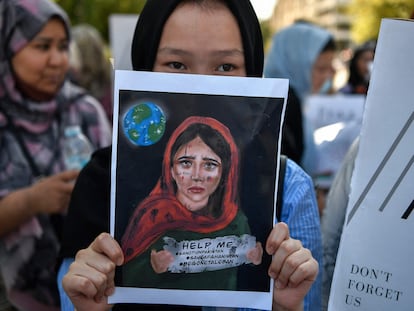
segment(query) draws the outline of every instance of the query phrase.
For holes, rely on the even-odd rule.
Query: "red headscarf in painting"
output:
[[[237,213],[237,196],[238,164],[239,160],[238,149],[228,128],[215,119],[206,117],[193,116],[188,118],[174,131],[169,140],[165,150],[162,168],[162,174],[158,182],[148,197],[139,204],[132,215],[121,242],[126,262],[141,254],[166,232],[172,230],[178,230],[207,233],[223,229],[233,220]],[[208,126],[221,136],[228,145],[229,153],[229,159],[221,159],[224,167],[227,163],[228,169],[223,169],[220,185],[222,197],[218,203],[220,212],[216,215],[201,215],[190,211],[178,201],[175,194],[176,188],[171,172],[172,161],[173,157],[172,150],[176,140],[193,124],[200,124]]]

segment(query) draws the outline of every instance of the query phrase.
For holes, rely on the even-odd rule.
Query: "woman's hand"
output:
[[[170,252],[166,250],[158,251],[152,250],[151,253],[151,265],[154,271],[158,274],[166,272],[169,266],[173,263],[174,259],[174,257]]]
[[[44,178],[28,187],[13,191],[0,200],[0,238],[15,230],[24,223],[34,216],[41,214],[52,214],[65,213],[67,209],[72,191],[74,186],[74,182],[80,171],[67,171],[48,177]]]
[[[115,287],[114,278],[116,266],[122,265],[124,258],[121,248],[117,242],[107,233],[102,233],[94,240],[88,248],[79,251],[76,256],[75,260],[71,265],[68,272],[64,277],[62,283],[64,289],[74,305],[77,311],[98,311],[109,310],[112,306],[107,304],[107,297],[114,292]]]
[[[269,274],[275,281],[275,286],[273,296],[273,310],[303,310],[303,299],[310,289],[317,276],[319,267],[317,262],[312,256],[311,252],[307,249],[303,247],[301,242],[290,237],[288,226],[284,223],[278,223],[273,229],[268,238],[266,245],[266,249],[267,253],[273,256],[269,270]]]
[[[26,189],[26,201],[31,210],[34,215],[42,213],[49,214],[63,213],[67,210],[70,198],[74,185],[74,183],[80,172],[76,170],[70,170],[47,177],[44,178],[35,183],[30,187]]]

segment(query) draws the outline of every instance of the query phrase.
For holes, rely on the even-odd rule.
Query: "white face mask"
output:
[[[368,72],[364,78],[366,82],[369,82],[371,74],[372,74],[373,64],[372,60],[371,62],[369,62],[367,66],[368,70]]]
[[[332,89],[332,85],[333,85],[332,79],[326,79],[323,84],[319,90],[318,94],[326,94]]]

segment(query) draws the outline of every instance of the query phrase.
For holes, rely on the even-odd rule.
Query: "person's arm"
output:
[[[41,180],[28,187],[11,192],[0,200],[0,237],[4,236],[17,228],[32,217],[40,213],[48,214],[61,213],[67,209],[68,204],[73,187],[73,182],[78,175],[78,171],[66,171]]]
[[[63,260],[60,266],[58,277],[58,286],[61,299],[61,307],[62,311],[73,311],[74,307],[70,299],[64,290],[62,284],[62,279],[68,272],[70,265],[74,260],[79,250],[88,248],[100,233],[109,231],[110,172],[111,156],[111,147],[98,150],[94,153],[89,163],[82,169],[76,182],[75,187],[71,196],[70,205],[64,222],[62,239],[60,252],[60,256]]]
[[[353,143],[347,153],[335,177],[327,197],[326,206],[321,219],[322,223],[323,247],[323,272],[322,295],[322,310],[327,310],[332,280],[339,246],[342,233],[351,186],[351,180],[355,161],[358,151],[359,137]]]
[[[60,299],[60,310],[63,311],[74,311],[74,307],[71,301],[66,293],[63,288],[62,282],[63,278],[67,273],[71,264],[72,264],[75,259],[73,258],[64,258],[61,263],[58,272],[57,278],[58,288]]]
[[[322,267],[322,248],[320,224],[320,220],[313,183],[310,177],[295,163],[288,159],[286,169],[284,184],[283,204],[281,220],[288,225],[290,235],[292,238],[300,241],[305,249],[308,249],[311,253],[313,258],[318,262],[320,267]],[[321,302],[321,286],[322,276],[319,272],[315,281],[311,287],[304,300],[304,310],[309,311],[320,310]]]

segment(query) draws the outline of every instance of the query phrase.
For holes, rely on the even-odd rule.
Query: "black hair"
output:
[[[365,52],[370,51],[375,52],[375,44],[372,40],[356,48],[354,51],[353,57],[351,59],[349,66],[349,74],[348,83],[352,85],[352,86],[356,86],[359,84],[367,85],[365,86],[368,87],[368,81],[359,73],[358,68],[358,61],[359,59]]]

